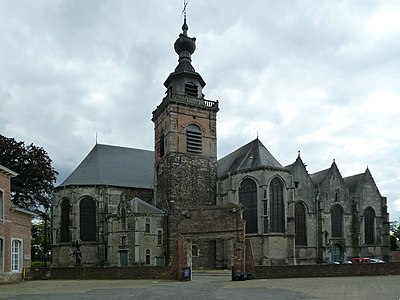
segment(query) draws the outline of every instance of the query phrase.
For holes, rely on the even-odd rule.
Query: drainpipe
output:
[[[316,218],[316,262],[318,265],[319,261],[319,247],[320,249],[319,240],[319,192],[318,190],[315,200]]]

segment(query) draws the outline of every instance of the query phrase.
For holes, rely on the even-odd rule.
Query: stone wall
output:
[[[54,268],[31,268],[27,274],[28,279],[38,280],[47,279],[100,279],[172,279],[172,269],[169,267],[149,267],[143,266],[141,267],[76,267]]]
[[[394,275],[400,275],[400,263],[386,263],[382,264],[341,264],[313,265],[279,266],[255,266],[253,277],[257,279],[284,278],[307,277],[327,277],[360,276]]]

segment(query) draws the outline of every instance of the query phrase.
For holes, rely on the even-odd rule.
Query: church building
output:
[[[182,32],[174,44],[174,48],[179,57],[177,66],[164,83],[166,95],[152,113],[154,128],[154,151],[99,144],[95,146],[77,168],[54,191],[52,209],[52,242],[53,266],[74,266],[72,241],[81,240],[82,265],[89,266],[171,266],[176,269],[188,265],[194,268],[227,268],[246,269],[246,265],[287,265],[343,262],[352,257],[377,257],[387,259],[389,252],[389,217],[386,198],[381,195],[368,168],[362,173],[347,177],[342,176],[335,161],[326,169],[310,175],[299,154],[292,164],[285,166],[278,162],[258,138],[217,160],[217,116],[220,102],[206,99],[203,92],[206,83],[192,65],[192,55],[196,50],[195,38],[188,37],[188,27],[185,16]]]

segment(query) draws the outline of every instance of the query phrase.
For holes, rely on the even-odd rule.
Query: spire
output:
[[[190,71],[194,72],[195,70],[191,64],[191,55],[195,52],[196,46],[195,42],[196,38],[194,37],[192,38],[188,36],[188,27],[186,19],[186,14],[184,20],[182,27],[182,32],[179,36],[177,40],[175,41],[174,46],[175,51],[179,56],[178,62],[178,66],[176,67],[175,72],[182,71]]]
[[[184,0],[184,7],[182,12],[184,15],[182,29],[182,33],[180,33],[178,38],[174,44],[174,50],[179,56],[178,60],[178,64],[175,69],[173,73],[172,72],[164,83],[164,86],[171,90],[174,93],[182,93],[185,88],[185,84],[195,85],[196,92],[195,93],[197,97],[203,97],[202,89],[205,85],[205,83],[201,76],[197,73],[192,65],[191,55],[195,52],[196,48],[196,37],[188,37],[188,30],[189,28],[187,22],[186,8],[188,3]]]

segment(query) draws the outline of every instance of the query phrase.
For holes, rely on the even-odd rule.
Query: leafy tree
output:
[[[51,228],[49,214],[43,213],[40,218],[35,219],[32,225],[32,237],[31,256],[32,262],[41,262],[41,266],[47,266],[47,263],[51,261],[50,244],[51,239],[50,238]]]
[[[16,205],[31,211],[38,212],[48,211],[51,205],[51,193],[53,189],[56,178],[58,174],[52,166],[52,161],[44,149],[33,144],[27,145],[21,141],[17,141],[13,138],[10,138],[0,135],[0,164],[18,173],[19,175],[11,179],[12,202]]]
[[[400,220],[396,221],[390,222],[390,246],[391,250],[399,250],[398,244],[397,243],[400,239]]]

